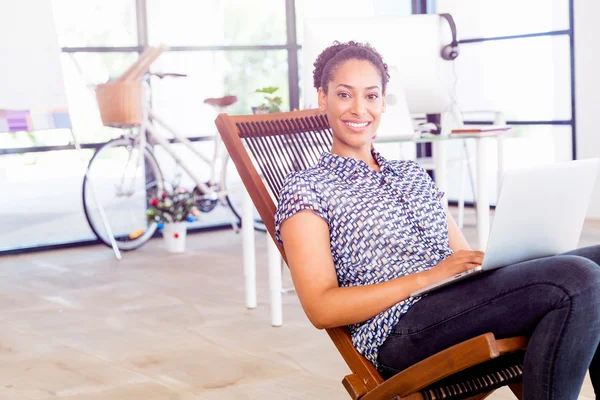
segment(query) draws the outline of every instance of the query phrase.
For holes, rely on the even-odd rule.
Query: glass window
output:
[[[52,146],[65,145],[72,141],[71,131],[66,129],[53,129],[51,130],[29,131],[7,132],[0,132],[0,149],[21,148],[25,147],[48,146]]]
[[[64,47],[116,46],[137,46],[136,9],[135,0],[52,0],[52,4],[57,28],[59,44]]]
[[[297,42],[302,45],[304,34],[304,23],[306,19],[323,18],[361,18],[374,17],[376,6],[373,2],[361,0],[330,0],[326,1],[318,0],[296,0],[295,2],[297,37]],[[388,0],[382,3],[391,3]]]
[[[484,0],[437,0],[436,13],[451,13],[455,20],[459,39],[502,36],[552,31],[569,29],[569,0]]]
[[[96,239],[87,222],[83,210],[81,192],[85,167],[93,154],[93,150],[83,150],[83,162],[82,154],[76,151],[68,150],[39,153],[31,153],[1,156],[0,181],[4,192],[12,194],[4,199],[0,211],[0,220],[2,224],[0,231],[0,251],[24,247],[29,247]],[[199,227],[231,223],[231,217],[229,209],[219,206],[209,213],[200,215],[199,219],[188,227]],[[157,148],[156,152],[162,171],[167,179],[172,179],[182,171],[162,149]],[[208,180],[209,172],[207,165],[202,163],[182,146],[175,145],[174,149],[196,171]],[[203,154],[212,154],[215,142],[195,143]],[[192,188],[194,184],[189,177],[183,177],[182,186]]]
[[[89,85],[93,85],[106,82],[119,76],[136,61],[138,54],[134,52],[103,52],[99,53],[89,52],[83,52],[79,53],[63,53],[62,58],[63,70],[69,70],[69,73],[76,73],[85,84]]]
[[[8,172],[3,177],[0,170],[0,181],[5,192],[12,194],[3,200],[3,205],[0,209],[0,220],[2,224],[0,231],[0,250],[56,243],[64,243],[78,240],[95,239],[85,220],[81,199],[81,191],[84,169],[80,153],[73,151],[56,151],[54,152],[18,154],[1,156],[3,165]],[[84,150],[86,161],[92,156],[92,151]]]
[[[299,96],[298,103],[300,107],[300,109],[303,109],[304,105],[303,104],[303,79],[305,79],[303,72],[303,65],[302,50],[298,50],[297,56],[298,62],[298,71],[299,83],[298,81],[299,89]]]
[[[102,126],[94,90],[96,84],[103,83],[122,74],[138,57],[138,53],[109,53],[63,53],[61,56],[70,115],[74,132],[81,142],[103,142],[122,134],[119,130]],[[36,132],[35,136],[47,135],[43,132]]]
[[[164,43],[171,46],[206,46],[231,45],[286,44],[286,20],[285,1],[233,0],[173,0],[169,1],[159,0],[147,0],[147,6],[149,39],[151,44]]]
[[[495,110],[504,112],[506,119],[511,120],[569,120],[571,116],[569,38],[565,35],[560,36],[528,38],[465,44],[461,46],[460,55],[455,62],[457,77],[457,98],[460,108],[465,111],[480,110]]]
[[[412,14],[412,0],[374,0],[374,10],[376,16],[407,16]]]
[[[506,141],[506,168],[521,168],[525,167],[572,160],[572,130],[570,126],[533,125],[535,126],[518,126],[514,127],[516,137]]]
[[[158,80],[153,80],[153,109],[161,116],[176,130],[187,136],[203,136],[213,134],[216,130],[214,123],[218,110],[203,103],[206,98],[228,95],[237,95],[238,102],[226,110],[231,114],[248,114],[252,112],[252,107],[260,105],[263,97],[254,91],[259,88],[276,85],[280,90],[275,93],[283,99],[282,111],[289,111],[289,92],[287,54],[286,50],[275,50],[267,51],[257,50],[255,51],[210,51],[188,52],[166,52],[154,64],[152,68],[157,71],[185,73],[189,77]]]
[[[567,161],[572,160],[572,131],[570,126],[544,125],[513,126],[514,135],[505,138],[504,151],[505,169],[521,168]],[[448,156],[449,162],[448,177],[449,199],[457,201],[459,197],[461,185],[460,164],[459,160],[463,159],[463,140],[450,140],[448,144]],[[492,204],[496,204],[497,194],[497,151],[496,140],[488,142],[486,165],[490,200]],[[465,140],[471,160],[471,171],[475,180],[475,140]],[[473,201],[473,197],[466,168],[463,168],[465,183],[464,195],[466,201]]]
[[[70,117],[74,132],[82,143],[95,143],[107,141],[122,134],[121,130],[102,126],[93,86],[118,76],[128,68],[137,59],[137,53],[78,53],[72,54],[62,53],[61,58]],[[0,133],[0,147],[11,148],[66,145],[73,142],[72,130],[42,130],[26,132]]]

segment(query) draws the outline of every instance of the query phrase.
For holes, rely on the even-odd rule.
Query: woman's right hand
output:
[[[451,277],[455,275],[482,265],[484,256],[484,252],[480,251],[466,250],[458,250],[431,269],[431,273],[436,275],[436,281],[440,281]]]

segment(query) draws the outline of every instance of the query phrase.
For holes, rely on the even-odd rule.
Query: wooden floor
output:
[[[307,320],[294,293],[284,296],[284,325],[278,328],[270,327],[264,237],[257,236],[259,306],[253,310],[245,309],[241,257],[241,237],[228,230],[188,236],[188,251],[180,255],[166,254],[161,239],[156,239],[141,249],[124,254],[123,260],[117,262],[109,249],[99,246],[4,257],[0,258],[0,400],[47,399],[191,400],[200,399],[350,399],[339,381],[349,371],[325,332],[314,329]],[[580,246],[600,243],[600,222],[587,222]],[[587,378],[580,399],[594,399],[591,385]],[[490,399],[513,399],[507,390],[497,391]],[[472,242],[476,231],[472,225],[465,228],[466,237]],[[286,274],[284,286],[291,286]]]

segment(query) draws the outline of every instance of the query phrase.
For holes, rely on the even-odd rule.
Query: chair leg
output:
[[[460,192],[458,206],[458,225],[459,229],[463,229],[464,223],[464,208],[465,192],[464,194],[465,186],[465,170],[464,172],[465,162],[461,160],[459,173],[460,177]]]
[[[475,206],[475,208],[477,208],[476,199],[477,199],[474,179],[473,176],[471,160],[466,140],[463,140],[463,149],[465,154],[465,158],[467,161],[467,170],[471,188],[473,201]]]
[[[269,277],[269,286],[271,305],[271,322],[272,326],[281,326],[283,322],[282,313],[282,283],[280,255],[278,250],[269,233],[267,233],[265,237],[267,242],[267,253]]]
[[[283,287],[283,283],[282,286],[281,293],[284,294],[291,293],[296,291],[295,286],[294,288],[293,283],[291,287]],[[283,278],[283,274],[286,268],[288,268],[282,257],[281,260],[281,274]]]

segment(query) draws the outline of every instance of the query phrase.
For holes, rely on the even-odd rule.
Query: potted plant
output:
[[[179,180],[169,185],[166,185],[162,190],[150,193],[149,206],[146,213],[148,220],[158,223],[158,227],[162,229],[163,237],[165,240],[167,251],[178,253],[185,251],[185,244],[187,229],[187,223],[195,221],[199,213],[196,203],[196,198],[193,192],[179,186]]]
[[[260,93],[264,94],[264,99],[263,103],[256,107],[252,107],[253,113],[256,114],[263,114],[270,113],[281,112],[280,106],[282,105],[282,98],[279,96],[275,96],[273,95],[279,88],[275,86],[266,87],[255,90],[255,93]]]

